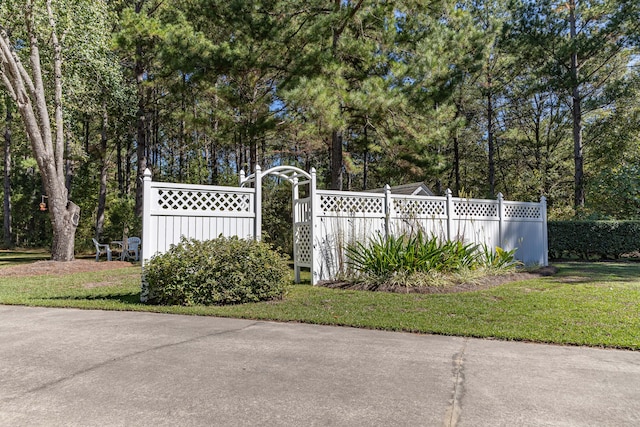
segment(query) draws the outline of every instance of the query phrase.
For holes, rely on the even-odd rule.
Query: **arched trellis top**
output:
[[[259,241],[261,234],[261,227],[262,215],[261,211],[262,201],[262,179],[266,176],[270,175],[278,177],[290,183],[292,187],[293,235],[294,235],[293,250],[296,282],[300,282],[300,267],[308,267],[313,271],[315,257],[313,246],[314,212],[316,185],[316,170],[312,167],[309,173],[294,166],[275,166],[263,172],[258,164],[254,173],[246,177],[242,169],[239,175],[239,183],[241,187],[247,187],[253,183],[255,212],[254,235]],[[299,186],[308,185],[308,192],[304,198],[300,197]]]
[[[303,185],[311,182],[313,173],[316,171],[313,167],[311,170],[311,174],[299,168],[292,166],[277,166],[262,172],[260,166],[256,166],[256,172],[246,177],[243,170],[240,171],[240,186],[242,187],[255,182],[256,176],[260,176],[260,180],[266,176],[271,175],[284,179],[293,184]]]

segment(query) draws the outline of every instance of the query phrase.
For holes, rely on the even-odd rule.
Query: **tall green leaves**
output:
[[[465,244],[458,240],[442,242],[436,237],[427,238],[419,231],[414,234],[392,235],[385,237],[380,235],[365,242],[359,242],[347,247],[346,253],[349,264],[355,273],[375,281],[383,281],[394,280],[394,276],[402,276],[409,279],[412,275],[430,273],[449,273],[480,269],[484,268],[498,270],[504,270],[514,267],[517,263],[514,259],[515,249],[511,251],[506,251],[499,247],[494,251],[485,246],[481,247],[475,244]]]

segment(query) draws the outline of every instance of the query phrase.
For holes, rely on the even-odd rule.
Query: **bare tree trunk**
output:
[[[144,171],[147,167],[146,148],[146,128],[145,105],[145,95],[143,86],[144,76],[144,69],[140,59],[137,59],[135,66],[136,79],[138,90],[138,107],[136,115],[136,126],[137,130],[136,139],[137,146],[136,150],[137,158],[136,200],[135,203],[135,212],[137,216],[142,216],[143,200],[143,185]],[[141,55],[141,47],[138,47],[139,55]]]
[[[343,175],[342,171],[343,161],[342,133],[337,130],[333,130],[331,136],[331,189],[336,190],[342,190],[343,184]]]
[[[585,202],[584,179],[584,173],[583,169],[584,163],[583,149],[582,130],[581,98],[579,84],[579,66],[577,54],[577,49],[574,45],[571,57],[571,77],[573,86],[572,91],[572,111],[573,131],[574,153],[574,164],[575,168],[574,177],[574,204],[575,208],[584,207]],[[576,25],[576,0],[569,0],[570,22],[570,37],[573,42],[576,38],[577,34]]]
[[[460,184],[461,179],[460,176],[460,162],[459,143],[459,139],[456,130],[456,135],[453,140],[454,144],[454,169],[455,185],[455,189],[454,194],[459,197],[460,189]]]
[[[136,77],[136,81],[138,96],[138,106],[136,116],[136,124],[137,130],[136,139],[137,149],[136,147],[137,161],[135,212],[136,216],[142,216],[143,204],[143,184],[144,172],[147,167],[147,159],[146,154],[147,150],[146,117],[145,91],[143,85],[146,70],[143,63],[143,46],[139,43],[136,47],[136,57],[134,65],[134,72]],[[144,3],[144,0],[135,2],[135,14],[141,14]]]
[[[12,117],[11,106],[7,98],[6,106],[6,110],[4,140],[4,209],[4,243],[6,248],[10,248],[13,246],[12,231],[12,220],[11,197],[12,188],[11,183],[11,141],[12,137],[11,130]]]
[[[103,104],[103,111],[101,135],[100,154],[101,165],[100,178],[100,182],[97,211],[96,220],[96,240],[100,241],[104,227],[106,201],[107,189],[108,160],[107,157],[107,135],[108,115],[106,105]]]
[[[122,164],[122,144],[121,140],[118,136],[116,139],[116,154],[117,172],[118,190],[121,197],[124,193],[123,171]]]
[[[489,198],[493,199],[495,196],[495,162],[494,157],[495,153],[494,140],[494,127],[493,120],[494,118],[492,84],[492,78],[490,74],[488,74],[487,79],[487,121],[488,143],[488,174],[489,194]]]
[[[127,139],[126,148],[126,159],[124,163],[125,168],[124,169],[124,194],[129,197],[131,193],[131,164],[130,159],[133,153],[133,151],[131,139]]]
[[[365,124],[364,130],[364,134],[365,146],[363,156],[363,179],[362,190],[365,191],[367,190],[368,180],[369,158],[368,135],[367,129],[369,127]]]

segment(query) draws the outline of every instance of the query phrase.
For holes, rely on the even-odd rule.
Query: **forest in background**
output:
[[[140,235],[141,172],[150,167],[155,180],[200,184],[237,185],[239,171],[284,164],[317,169],[320,188],[361,190],[424,180],[437,195],[450,188],[457,197],[494,198],[500,191],[507,200],[535,201],[547,197],[550,218],[638,219],[640,215],[640,5],[627,0],[569,1],[485,0],[469,1],[263,0],[62,0],[36,1],[0,0],[0,29],[17,57],[29,68],[29,30],[38,35],[44,85],[54,80],[56,53],[61,58],[61,118],[64,122],[64,186],[81,213],[75,238],[79,249],[90,247],[92,236],[101,241],[121,238],[126,225],[130,235]],[[4,246],[50,246],[52,233],[51,216],[38,208],[47,195],[37,159],[14,101],[5,87],[0,85],[0,127],[3,137]],[[279,246],[290,246],[290,187],[266,182],[264,229]],[[47,103],[59,105],[52,89],[47,90]],[[25,19],[25,4],[32,5],[33,20]],[[60,36],[58,44],[49,35],[53,27]]]

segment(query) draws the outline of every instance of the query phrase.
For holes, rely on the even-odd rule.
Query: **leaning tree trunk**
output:
[[[11,127],[12,117],[11,106],[8,101],[6,104],[6,115],[4,139],[4,202],[3,206],[4,216],[4,240],[6,248],[11,248],[13,245],[12,232],[12,220],[11,197],[12,186],[11,185],[11,142],[12,138]]]
[[[6,31],[0,26],[0,81],[18,107],[33,154],[36,159],[50,207],[50,214],[53,232],[52,259],[56,261],[69,261],[74,259],[75,232],[80,218],[80,208],[69,200],[65,183],[64,160],[64,125],[62,105],[62,47],[58,40],[51,0],[47,0],[45,4],[49,22],[49,41],[53,49],[53,86],[54,123],[52,125],[39,48],[40,41],[37,35],[33,0],[26,0],[24,9],[30,67],[24,67],[15,49],[16,44],[10,38]]]

